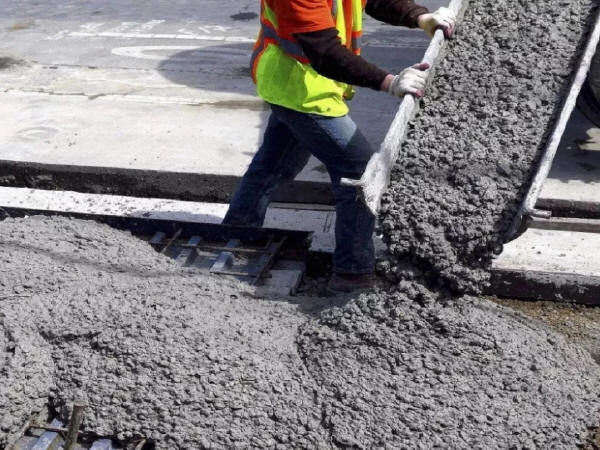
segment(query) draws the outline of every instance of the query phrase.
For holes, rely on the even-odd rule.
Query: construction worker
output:
[[[361,199],[359,188],[340,184],[341,178],[360,179],[374,151],[349,115],[345,100],[352,96],[352,86],[368,87],[399,97],[410,94],[420,98],[424,93],[428,66],[420,63],[394,75],[368,62],[360,56],[363,8],[371,16],[388,24],[422,28],[430,37],[440,27],[448,38],[455,28],[455,17],[449,9],[441,8],[433,13],[409,0],[261,0],[261,28],[252,57],[252,75],[259,96],[270,105],[271,113],[262,143],[234,195],[223,223],[233,225],[262,226],[271,195],[282,182],[293,180],[305,165],[312,154],[326,166],[331,180],[335,199],[336,219],[335,235],[336,245],[333,261],[334,273],[328,283],[329,292],[339,293],[368,288],[375,283],[373,237],[375,218]]]

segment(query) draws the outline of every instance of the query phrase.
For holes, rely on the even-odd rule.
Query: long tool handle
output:
[[[373,214],[377,215],[383,194],[389,184],[391,170],[396,161],[403,141],[406,135],[409,121],[414,117],[419,108],[419,102],[413,95],[406,95],[403,99],[392,123],[378,151],[371,158],[363,175],[360,180],[342,178],[342,184],[361,187],[365,202]],[[422,62],[430,64],[430,79],[434,74],[435,67],[445,43],[444,35],[442,30],[437,30],[427,49]],[[468,4],[468,0],[451,0],[449,7],[460,19]]]

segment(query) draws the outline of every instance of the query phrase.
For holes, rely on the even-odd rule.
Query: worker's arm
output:
[[[413,0],[368,0],[365,8],[365,12],[377,20],[393,25],[414,28],[418,27],[418,20],[419,16],[429,13],[429,10],[425,7],[415,4]]]
[[[368,62],[363,58],[355,54],[342,44],[336,28],[328,28],[323,30],[305,33],[299,33],[295,36],[311,65],[319,74],[331,79],[357,86],[366,87],[379,90],[382,83],[388,72]]]
[[[411,28],[419,27],[423,29],[431,38],[437,28],[442,29],[446,37],[450,37],[454,32],[456,21],[456,15],[448,8],[442,7],[431,13],[426,8],[414,3],[414,0],[368,0],[366,5],[365,12],[376,19],[389,24],[399,26],[405,26]]]
[[[401,97],[407,93],[420,97],[423,97],[428,65],[420,64],[404,70],[399,75],[392,75],[388,72],[368,62],[342,45],[335,28],[329,28],[324,30],[306,33],[300,33],[295,35],[305,54],[315,71],[325,77],[357,86],[366,87],[387,92],[395,96]]]
[[[327,2],[323,0],[294,0],[285,5],[274,3],[274,8],[286,6],[278,15],[280,18],[279,27],[295,37],[313,68],[320,74],[328,78],[354,85],[364,87],[369,87],[376,90],[384,90],[398,96],[398,91],[393,92],[388,89],[393,76],[386,71],[368,62],[342,45]]]

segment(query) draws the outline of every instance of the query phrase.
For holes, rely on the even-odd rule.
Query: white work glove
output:
[[[418,17],[418,25],[429,37],[433,37],[437,29],[442,29],[445,37],[447,38],[451,37],[454,32],[456,25],[456,16],[453,11],[446,7],[441,7],[434,12],[423,14]]]
[[[394,76],[387,88],[387,92],[394,96],[402,97],[406,94],[411,94],[419,98],[423,96],[428,74],[429,64],[425,63],[419,63],[402,71],[398,75]]]

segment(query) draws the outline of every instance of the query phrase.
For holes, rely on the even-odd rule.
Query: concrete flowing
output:
[[[476,291],[487,279],[490,259],[494,251],[500,251],[503,238],[528,187],[536,162],[564,98],[584,44],[594,5],[590,0],[565,2],[504,0],[496,2],[471,1],[454,40],[448,44],[447,53],[436,71],[435,80],[428,90],[421,110],[400,152],[389,189],[383,200],[380,218],[390,254],[382,268],[394,279],[403,278],[403,265],[407,259],[457,291]]]
[[[398,163],[381,217],[390,255],[380,265],[396,283],[389,292],[374,292],[336,304],[322,298],[262,298],[240,285],[200,276],[177,266],[132,236],[95,223],[58,218],[6,219],[0,226],[0,447],[23,425],[29,414],[48,405],[64,416],[75,399],[89,403],[83,427],[102,435],[149,438],[159,448],[433,448],[576,448],[600,418],[600,370],[588,353],[543,326],[485,300],[450,293],[476,290],[486,278],[486,266],[519,200],[583,42],[592,2],[500,1],[472,1],[456,39],[452,42]]]

